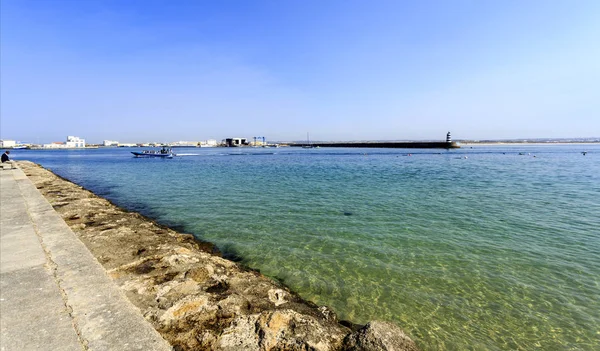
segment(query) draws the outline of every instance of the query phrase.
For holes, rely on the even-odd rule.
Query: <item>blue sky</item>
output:
[[[107,139],[125,142],[199,140],[213,138],[266,136],[268,140],[302,140],[309,131],[313,140],[408,140],[441,139],[451,130],[455,139],[481,139],[600,136],[600,0],[441,1],[287,1],[81,0],[65,1],[37,0],[1,0],[1,77],[1,138],[38,142],[61,141],[68,135],[80,136],[93,144]]]

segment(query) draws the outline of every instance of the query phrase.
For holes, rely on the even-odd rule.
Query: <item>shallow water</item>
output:
[[[128,209],[139,212],[217,244],[222,251],[269,276],[279,279],[309,300],[332,307],[340,317],[360,324],[375,319],[394,321],[406,330],[424,350],[533,350],[598,350],[600,339],[600,145],[478,146],[456,150],[347,149],[245,148],[179,149],[175,152],[193,154],[168,160],[132,158],[129,149],[112,149],[57,151],[13,151],[15,159],[30,159]]]

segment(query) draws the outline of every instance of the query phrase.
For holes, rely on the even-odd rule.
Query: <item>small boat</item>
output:
[[[163,149],[156,151],[158,150],[144,150],[141,152],[130,152],[136,157],[149,157],[168,158],[172,158],[176,155],[171,151],[173,150],[169,149],[163,148]]]
[[[309,135],[308,131],[307,133],[307,144],[303,145],[302,144],[302,148],[310,149],[315,148],[310,142]]]

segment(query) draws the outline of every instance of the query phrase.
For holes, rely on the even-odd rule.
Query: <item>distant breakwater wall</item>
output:
[[[456,142],[383,142],[333,142],[331,143],[313,143],[309,144],[303,143],[292,143],[288,146],[297,147],[309,146],[316,147],[339,147],[362,148],[407,148],[424,149],[441,148],[446,149],[461,148]]]

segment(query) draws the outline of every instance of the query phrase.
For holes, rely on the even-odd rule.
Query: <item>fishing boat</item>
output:
[[[173,150],[169,149],[164,148],[160,150],[144,150],[141,152],[130,152],[136,157],[152,157],[157,158],[155,157],[162,158],[172,158],[176,155],[171,151]]]

